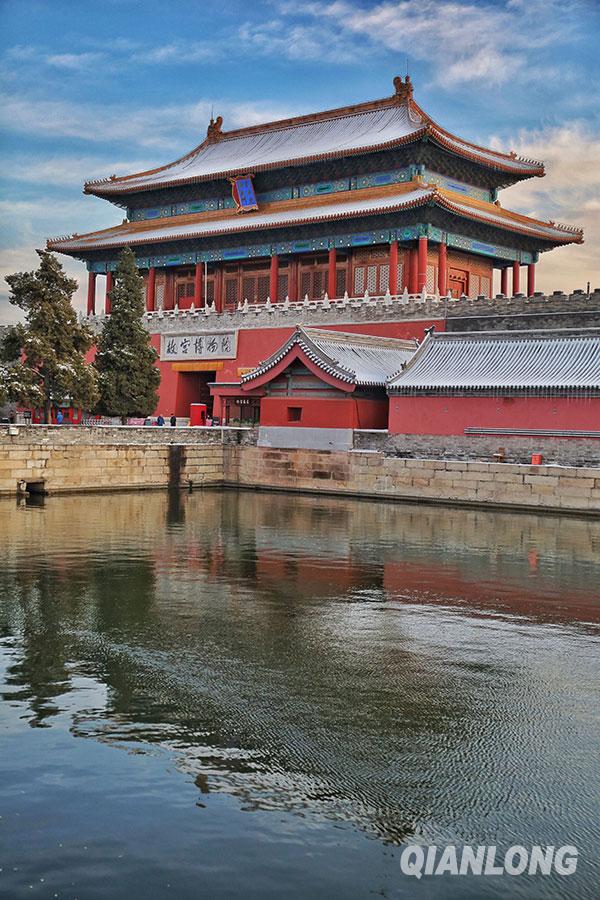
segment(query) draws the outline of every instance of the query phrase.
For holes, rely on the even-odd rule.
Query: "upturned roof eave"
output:
[[[252,169],[254,173],[326,161],[351,156],[356,156],[376,153],[417,142],[427,135],[444,150],[498,172],[502,172],[513,180],[522,180],[532,177],[542,177],[546,174],[543,164],[536,171],[526,167],[518,168],[489,160],[474,152],[460,152],[436,127],[424,126],[409,134],[375,145],[364,145],[360,147],[290,158],[285,160],[253,165]],[[83,193],[110,200],[128,194],[149,192],[200,183],[223,180],[240,173],[240,166],[211,173],[169,179],[159,182],[130,185],[118,178],[84,183]],[[153,173],[151,171],[123,177],[134,179]],[[176,160],[167,167],[176,166],[181,160]],[[452,136],[453,140],[464,143],[459,137]],[[111,185],[119,185],[119,189],[113,190]],[[203,145],[191,152],[197,152]]]
[[[296,227],[324,222],[350,219],[397,212],[424,206],[431,202],[459,217],[482,222],[490,227],[525,235],[550,246],[559,246],[571,243],[583,243],[583,232],[575,229],[569,230],[564,225],[561,229],[552,223],[546,223],[518,215],[522,222],[507,218],[503,221],[493,221],[488,216],[492,214],[502,218],[501,211],[495,212],[490,210],[487,217],[484,210],[478,211],[474,206],[467,211],[458,207],[444,190],[416,183],[415,188],[424,191],[423,196],[403,202],[400,194],[397,205],[378,206],[374,197],[373,206],[361,210],[335,211],[325,214],[260,224],[260,230],[264,230],[282,227]],[[143,237],[143,231],[138,238],[135,234],[127,234],[121,243],[99,241],[89,246],[68,247],[73,238],[49,239],[46,248],[70,255],[79,255],[106,249],[162,243],[222,236],[228,234],[252,233],[249,227],[234,228],[222,227],[198,233],[188,231],[173,235]],[[77,241],[92,237],[96,234],[115,234],[115,229],[126,226],[117,226],[102,232],[77,235]],[[553,235],[540,231],[535,232],[535,225],[545,228],[552,227],[559,233]],[[229,222],[249,223],[253,220],[249,217],[244,219],[230,218]],[[159,220],[153,220],[153,225],[156,229]],[[302,207],[306,210],[312,207]]]
[[[410,95],[393,96],[325,111],[219,133],[216,139],[208,137],[188,153],[168,164],[130,175],[92,180],[85,183],[83,192],[108,199],[124,194],[166,189],[170,187],[227,178],[246,168],[243,162],[237,167],[228,167],[220,171],[173,178],[168,177],[169,170],[195,157],[212,142],[226,142],[256,134],[260,135],[344,117],[354,116],[405,103],[410,113],[417,116],[422,124],[409,134],[391,140],[350,149],[334,150],[318,154],[306,154],[268,163],[251,165],[254,172],[259,172],[325,160],[376,152],[414,142],[426,136],[432,139],[446,151],[470,160],[489,169],[506,173],[513,180],[545,175],[543,163],[483,147],[463,139],[438,125],[413,99],[411,84]],[[165,173],[165,180],[142,184],[130,184],[138,179]]]
[[[210,173],[127,187],[119,178],[85,183],[83,192],[105,199],[110,199],[121,194],[138,193],[211,181],[224,180],[237,174],[241,171],[240,166]],[[378,152],[418,141],[428,130],[424,127],[415,132],[377,145],[367,145],[360,147],[292,158],[276,162],[251,165],[254,173],[340,158]],[[120,191],[106,190],[107,186],[119,183],[123,185]],[[154,173],[151,171],[123,177],[133,179]],[[167,168],[173,167],[187,157],[169,164]],[[204,142],[191,153],[197,152],[204,146]]]

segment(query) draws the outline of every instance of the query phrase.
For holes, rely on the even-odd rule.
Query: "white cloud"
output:
[[[224,128],[228,129],[276,118],[284,118],[302,111],[281,105],[264,102],[240,103],[222,100],[204,100],[191,104],[131,108],[131,104],[96,105],[35,98],[14,94],[0,95],[0,124],[6,131],[39,136],[74,138],[89,142],[123,142],[124,146],[134,145],[173,151],[186,152],[204,139],[212,108],[224,118]],[[162,158],[159,163],[168,162]]]
[[[583,227],[585,243],[558,248],[541,255],[537,276],[537,289],[549,292],[556,290],[571,291],[576,288],[584,289],[589,280],[592,288],[600,285],[600,214],[600,135],[593,133],[587,125],[581,122],[569,122],[560,127],[551,127],[532,132],[522,131],[511,139],[510,144],[521,155],[545,160],[547,175],[541,179],[536,178],[525,181],[502,192],[500,198],[503,206],[535,217]],[[491,138],[490,145],[499,147],[500,143],[496,138]]]
[[[122,175],[145,170],[156,166],[156,160],[149,158],[135,158],[128,161],[116,160],[111,156],[77,156],[56,154],[52,156],[44,155],[23,155],[0,158],[0,167],[5,179],[36,184],[43,184],[51,186],[73,186],[82,188],[85,181],[103,177],[109,172]]]
[[[74,71],[91,71],[101,64],[103,73],[108,70],[125,69],[132,65],[181,65],[201,62],[214,61],[223,55],[223,45],[217,42],[177,40],[154,46],[143,45],[137,42],[121,38],[97,49],[79,52],[57,52],[41,45],[16,45],[7,49],[4,54],[4,60],[11,68],[17,65],[23,67],[33,63],[37,67],[44,65],[59,69]]]
[[[49,65],[55,67],[75,71],[84,71],[101,62],[104,58],[103,53],[85,52],[83,53],[69,53],[55,54],[46,56],[44,61]]]
[[[374,6],[366,7],[349,0],[336,2],[283,3],[278,7],[283,20],[258,25],[245,23],[240,30],[244,40],[258,52],[283,54],[293,60],[307,58],[356,64],[357,54],[363,59],[377,47],[400,55],[403,64],[406,56],[431,64],[441,87],[484,80],[488,83],[502,84],[515,79],[543,78],[547,74],[539,65],[529,66],[529,60],[533,54],[543,48],[567,43],[575,34],[578,20],[575,14],[583,9],[581,0],[507,0],[499,4],[482,3],[476,0],[386,0]],[[299,18],[314,20],[314,24],[297,23]]]
[[[191,42],[177,41],[168,44],[137,50],[131,55],[131,62],[155,65],[160,64],[167,64],[184,65],[196,62],[214,61],[222,55],[222,48],[216,43]]]
[[[0,261],[0,324],[11,324],[23,318],[22,310],[9,303],[9,289],[4,279],[6,275],[22,271],[29,271],[37,269],[39,265],[39,258],[32,244],[16,246],[2,251],[2,257]],[[87,277],[83,264],[67,257],[60,257],[62,265],[69,276],[77,280],[78,286],[73,302],[76,309],[83,312],[86,304]]]
[[[371,53],[375,49],[370,39],[359,40],[343,29],[334,27],[328,23],[308,24],[273,21],[261,24],[245,23],[240,27],[239,34],[241,44],[246,48],[251,47],[257,52],[282,57],[294,62],[313,61],[355,65],[358,54],[363,55],[370,49]]]

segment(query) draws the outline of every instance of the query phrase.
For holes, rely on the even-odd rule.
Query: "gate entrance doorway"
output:
[[[180,417],[190,417],[190,406],[193,402],[206,404],[208,418],[212,418],[213,412],[213,399],[208,385],[216,381],[216,369],[207,371],[179,371],[178,376],[176,395],[175,414]]]

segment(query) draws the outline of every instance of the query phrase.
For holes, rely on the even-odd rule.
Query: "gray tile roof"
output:
[[[417,345],[415,341],[341,332],[333,330],[298,327],[279,350],[263,362],[254,370],[241,377],[241,384],[251,387],[253,382],[273,368],[297,345],[323,371],[349,384],[369,386],[384,386],[414,354]]]
[[[131,175],[91,181],[86,184],[86,191],[106,195],[211,179],[245,171],[255,172],[276,166],[298,164],[309,160],[322,159],[387,148],[427,135],[449,150],[479,161],[488,166],[526,176],[543,174],[543,164],[472,144],[450,133],[437,124],[414,102],[406,97],[400,103],[395,96],[381,100],[236,130],[220,132],[216,140],[207,139],[189,153],[170,164],[151,170]]]
[[[571,330],[560,331],[455,333],[434,333],[427,337],[402,372],[389,381],[389,393],[451,392],[456,391],[474,392],[503,390],[552,394],[569,391],[600,391],[600,329]]]

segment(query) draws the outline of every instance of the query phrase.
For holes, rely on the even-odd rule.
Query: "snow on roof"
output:
[[[425,135],[450,151],[492,168],[507,172],[518,178],[544,174],[543,164],[478,146],[462,140],[439,126],[412,100],[412,85],[395,78],[396,94],[391,97],[323,112],[226,132],[221,130],[221,119],[211,120],[206,139],[190,153],[170,164],[146,172],[86,182],[85,192],[106,196],[219,178],[247,171],[255,172],[271,168],[379,150],[416,140]]]
[[[249,387],[281,362],[297,345],[311,361],[326,373],[348,384],[359,385],[382,386],[399,371],[415,352],[417,344],[411,341],[297,326],[296,330],[280,349],[263,362],[254,370],[241,377],[241,385]]]
[[[427,337],[402,372],[388,382],[391,393],[416,393],[436,391],[481,391],[496,390],[537,391],[600,390],[600,329],[570,330],[566,329],[561,331],[454,333],[434,333]]]
[[[241,215],[233,211],[208,212],[135,222],[124,222],[119,226],[101,231],[48,240],[48,248],[67,253],[75,253],[103,248],[133,246],[179,239],[198,238],[231,233],[251,232],[274,227],[365,216],[422,206],[431,201],[449,210],[468,217],[486,221],[495,226],[532,235],[560,244],[579,242],[583,239],[581,231],[536,220],[495,207],[492,203],[469,200],[442,188],[416,181],[403,184],[338,193],[330,198],[323,197],[281,201],[263,206],[262,210]]]
[[[470,218],[480,218],[492,224],[519,230],[525,233],[531,233],[537,236],[544,236],[553,241],[560,240],[565,243],[572,242],[580,242],[584,239],[581,229],[552,222],[544,222],[513,212],[483,201],[465,200],[449,191],[440,188],[439,192],[446,200],[446,207]]]

